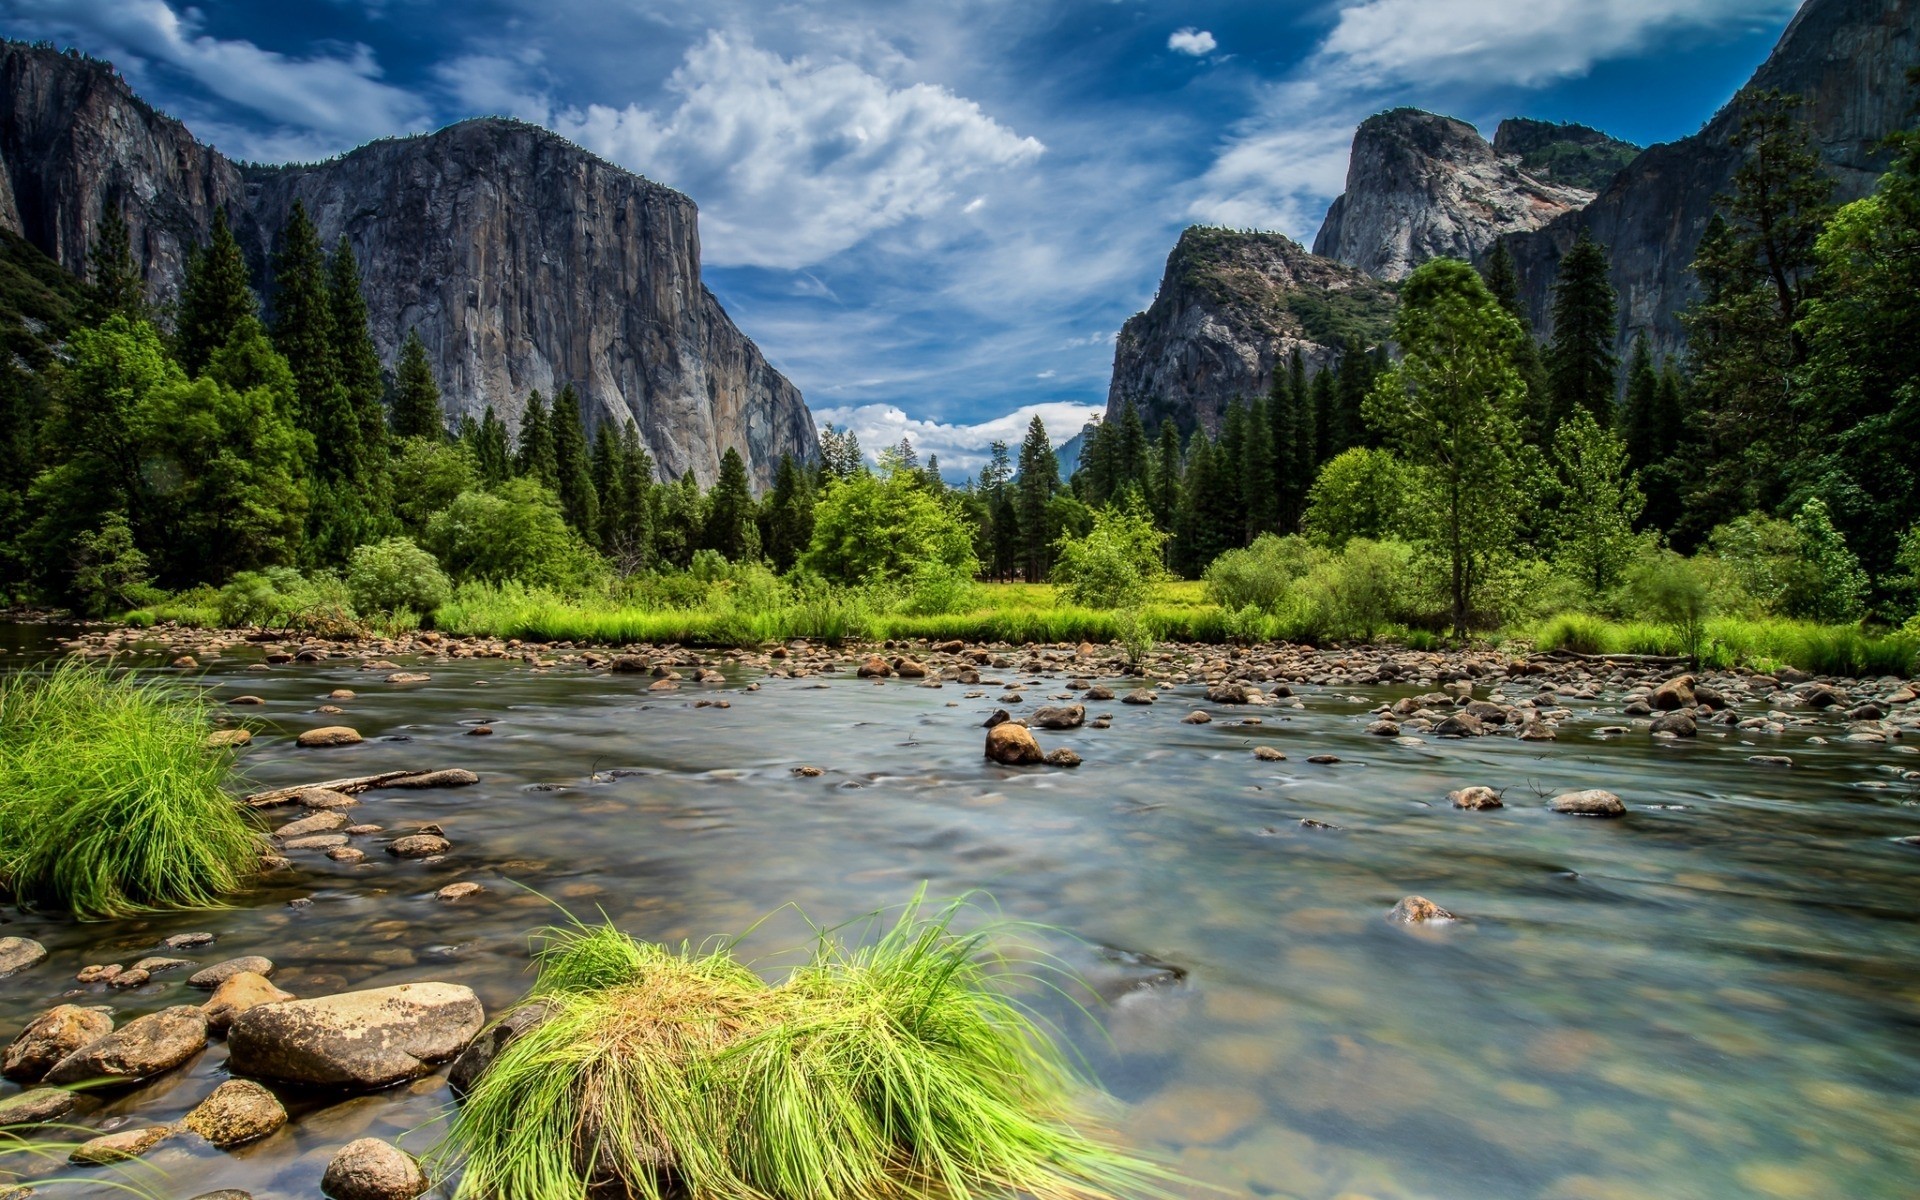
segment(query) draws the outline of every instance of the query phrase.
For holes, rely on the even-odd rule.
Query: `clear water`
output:
[[[1128,1104],[1124,1136],[1226,1194],[1334,1200],[1906,1197],[1920,1191],[1920,852],[1891,840],[1920,830],[1909,746],[1808,743],[1809,729],[1774,737],[1707,731],[1693,744],[1594,736],[1620,706],[1576,703],[1555,744],[1491,738],[1407,746],[1363,734],[1368,708],[1415,689],[1301,689],[1302,709],[1215,710],[1214,724],[1182,725],[1202,689],[1182,686],[1153,708],[1111,704],[1112,728],[1040,735],[1085,757],[1078,771],[1000,769],[983,761],[981,721],[998,693],[830,678],[785,681],[729,666],[729,684],[647,694],[647,679],[499,662],[430,665],[431,683],[397,687],[348,663],[248,672],[239,654],[210,665],[208,684],[268,700],[246,768],[261,787],[402,767],[470,766],[485,778],[464,791],[370,794],[354,816],[398,830],[437,821],[456,845],[441,864],[399,863],[376,851],[351,868],[312,856],[231,911],[79,925],[8,912],[4,931],[44,940],[52,960],[0,984],[0,1037],[71,992],[80,966],[137,959],[170,933],[206,929],[220,940],[189,958],[268,954],[298,996],[430,978],[468,983],[497,1011],[527,986],[528,932],[555,918],[552,902],[611,917],[637,937],[674,940],[735,931],[791,900],[825,923],[903,902],[923,881],[937,897],[979,889],[1009,916],[1057,927],[1048,944],[1091,975],[1107,998],[1103,1033],[1061,1004],[1053,1015],[1102,1082]],[[333,1147],[369,1133],[428,1149],[449,1099],[439,1076],[374,1097],[296,1097],[291,1128],[229,1156],[166,1145],[148,1157],[177,1197],[233,1186],[263,1197],[311,1197]],[[176,1119],[224,1077],[218,1042],[189,1067],[88,1117],[94,1127]],[[1553,816],[1540,797],[1588,785],[1618,791],[1633,810],[1620,822]],[[122,1018],[203,996],[164,976],[136,992],[86,991]],[[1464,919],[1412,932],[1382,918],[1407,893],[1424,894]],[[345,720],[374,740],[344,751],[296,751],[292,733]],[[1455,812],[1446,792],[1476,782],[1507,789],[1502,811]],[[767,954],[804,940],[805,926],[790,913],[775,916],[748,944]],[[1160,959],[1187,972],[1177,985],[1129,987],[1150,977],[1115,953]],[[449,906],[432,893],[455,879],[485,883],[485,895]],[[344,718],[310,712],[336,686],[358,690]],[[1791,771],[1750,765],[1753,753],[1791,753]],[[1255,760],[1257,744],[1281,747],[1288,762]]]

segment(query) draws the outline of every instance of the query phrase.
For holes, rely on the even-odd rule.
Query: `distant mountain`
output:
[[[602,160],[539,126],[498,119],[466,121],[428,135],[379,141],[325,163],[274,167],[234,164],[141,100],[109,64],[47,47],[0,42],[0,228],[17,233],[71,271],[79,272],[105,204],[122,207],[154,301],[163,306],[177,298],[187,256],[208,234],[215,209],[225,208],[260,281],[265,279],[274,237],[296,199],[305,205],[328,245],[345,235],[363,269],[375,343],[389,363],[409,330],[418,330],[435,364],[450,416],[479,414],[488,403],[509,423],[517,422],[530,390],[576,384],[589,422],[634,420],[660,468],[711,483],[726,448],[739,449],[760,485],[769,485],[783,453],[809,458],[818,451],[813,421],[797,389],[769,364],[702,283],[696,206],[687,197]]]
[[[1496,155],[1516,160],[1521,171],[1537,179],[1598,193],[1641,152],[1641,147],[1583,125],[1549,122],[1525,118],[1510,118],[1500,123],[1491,146]]]

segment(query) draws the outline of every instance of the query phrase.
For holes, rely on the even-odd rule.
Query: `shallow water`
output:
[[[1594,736],[1620,709],[1575,701],[1553,744],[1491,738],[1407,746],[1363,734],[1369,707],[1428,688],[1299,689],[1302,708],[1205,707],[1200,686],[1172,687],[1154,707],[1099,704],[1114,726],[1039,735],[1085,757],[1078,771],[1000,769],[981,760],[982,721],[998,691],[831,678],[783,680],[728,666],[729,683],[647,694],[648,678],[499,662],[432,663],[428,684],[393,686],[350,662],[252,672],[239,652],[208,666],[216,694],[264,696],[245,768],[261,787],[397,768],[472,767],[484,782],[458,791],[368,794],[353,816],[399,831],[437,821],[455,844],[444,862],[399,863],[376,850],[358,867],[308,855],[235,910],[79,925],[12,913],[1,931],[42,939],[54,957],[0,984],[0,1037],[70,992],[82,965],[133,961],[173,932],[211,930],[218,944],[185,954],[201,962],[258,952],[278,963],[277,983],[300,996],[430,978],[467,983],[495,1012],[526,988],[529,931],[556,918],[553,902],[660,941],[734,932],[790,900],[824,923],[903,902],[923,880],[936,897],[980,889],[1005,915],[1058,928],[1042,938],[1112,997],[1101,1032],[1059,1002],[1048,1010],[1105,1085],[1128,1103],[1124,1133],[1192,1179],[1241,1195],[1312,1198],[1902,1197],[1920,1188],[1920,852],[1890,840],[1920,831],[1908,746],[1807,743],[1807,728],[1772,737],[1711,729],[1692,744]],[[367,1133],[430,1148],[449,1096],[439,1075],[373,1098],[302,1098],[290,1129],[229,1156],[166,1145],[148,1157],[173,1197],[236,1186],[263,1197],[313,1196],[332,1148]],[[88,1118],[95,1127],[178,1118],[224,1077],[218,1042],[192,1065]],[[175,974],[128,993],[81,989],[119,1018],[203,998]],[[1549,814],[1543,796],[1588,785],[1620,792],[1633,811],[1611,823]],[[1427,895],[1463,920],[1414,932],[1385,923],[1386,910],[1407,893]],[[341,751],[296,751],[299,729],[345,721],[373,740]],[[806,927],[789,911],[763,925],[747,948],[766,954],[804,941]],[[1500,811],[1455,812],[1446,791],[1477,782],[1508,790]],[[485,883],[484,895],[447,905],[432,892],[457,879]],[[360,692],[340,718],[310,712],[336,686]],[[1791,771],[1748,764],[1753,753],[1791,753]],[[1137,957],[1185,970],[1170,984]],[[1255,760],[1257,744],[1279,746],[1288,762]],[[1179,722],[1195,706],[1215,712],[1209,726]],[[14,635],[14,663],[38,635]],[[462,736],[484,719],[493,737]]]

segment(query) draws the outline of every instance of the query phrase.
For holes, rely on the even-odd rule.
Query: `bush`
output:
[[[951,911],[927,920],[914,904],[875,945],[853,950],[822,934],[809,960],[772,986],[721,948],[705,953],[638,943],[610,926],[550,931],[529,1003],[541,1005],[545,1018],[507,1044],[470,1092],[450,1128],[447,1153],[461,1173],[457,1197],[690,1196],[865,1200],[918,1195],[1019,1195],[1086,1199],[1147,1189],[1162,1173],[1078,1133],[1080,1080],[1041,1027],[997,991],[981,957],[982,938],[954,933]]]
[[[1250,606],[1269,614],[1278,612],[1291,595],[1293,588],[1325,555],[1300,537],[1263,534],[1249,548],[1230,550],[1217,557],[1204,573],[1208,597],[1224,609],[1236,611]]]
[[[1682,650],[1696,665],[1700,662],[1704,646],[1706,622],[1716,609],[1714,593],[1715,575],[1712,565],[1667,551],[1640,557],[1627,572],[1626,588],[1637,610],[1673,627],[1678,635]]]
[[[1413,548],[1399,542],[1381,542],[1355,537],[1336,555],[1317,562],[1297,587],[1302,623],[1319,637],[1369,640],[1387,625],[1403,619],[1407,612],[1414,558]]]
[[[493,491],[471,490],[461,493],[449,507],[429,519],[425,543],[454,578],[499,583],[517,581],[530,587],[577,593],[604,583],[608,573],[605,562],[566,525],[558,500],[535,480],[523,478],[506,482]]]
[[[238,572],[218,594],[218,611],[221,624],[227,627],[259,626],[313,634],[324,637],[350,637],[362,632],[347,585],[336,577],[322,572],[307,577],[290,567],[270,567],[259,572]]]
[[[913,471],[899,471],[884,480],[864,472],[832,484],[816,505],[813,538],[802,562],[805,568],[839,584],[852,585],[903,580],[928,564],[937,564],[954,573],[970,577],[978,572],[970,528],[950,503],[934,496]]]
[[[1135,502],[1125,508],[1106,508],[1093,513],[1091,529],[1082,537],[1064,536],[1058,541],[1051,578],[1058,592],[1074,604],[1111,609],[1136,608],[1151,599],[1154,584],[1167,576],[1162,557],[1167,535],[1155,528],[1149,515]]]
[[[73,540],[73,590],[84,615],[96,617],[151,603],[161,595],[150,585],[148,557],[136,547],[129,524],[123,514],[110,513],[99,529],[80,533]]]
[[[349,560],[346,583],[354,609],[363,614],[396,613],[405,608],[416,614],[430,614],[451,597],[451,584],[433,556],[406,537],[397,537],[357,547]]]
[[[1310,489],[1301,526],[1306,537],[1316,545],[1337,550],[1353,538],[1380,539],[1391,537],[1400,529],[1399,511],[1412,493],[1410,471],[1389,451],[1355,446],[1325,462]]]
[[[68,661],[46,675],[14,674],[0,680],[0,888],[23,903],[56,907],[84,919],[120,916],[151,908],[210,907],[244,886],[257,870],[263,845],[222,786],[230,768],[228,754],[206,746],[213,724],[209,705],[199,694]]]
[[[1712,554],[1729,569],[1743,594],[1763,613],[1826,622],[1847,622],[1860,618],[1868,581],[1841,534],[1833,527],[1825,504],[1816,498],[1808,501],[1790,521],[1753,513],[1714,528],[1707,543]]]

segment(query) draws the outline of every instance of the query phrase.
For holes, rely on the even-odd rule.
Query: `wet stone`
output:
[[[1448,798],[1454,808],[1473,810],[1482,810],[1497,809],[1504,806],[1499,794],[1493,789],[1485,786],[1470,786],[1450,792]]]
[[[1553,798],[1550,803],[1551,810],[1558,813],[1580,816],[1606,818],[1617,818],[1625,815],[1626,807],[1620,798],[1613,793],[1600,789],[1589,789],[1564,793]]]
[[[274,1094],[256,1083],[245,1080],[229,1080],[220,1084],[207,1098],[186,1114],[181,1123],[182,1127],[198,1134],[217,1148],[228,1149],[254,1141],[273,1133],[287,1123],[288,1114]]]
[[[411,859],[426,858],[446,853],[452,846],[446,838],[432,834],[415,834],[398,838],[387,845],[387,852],[397,857]]]
[[[12,936],[0,937],[0,979],[38,964],[49,954],[43,945],[31,939]]]
[[[275,971],[272,961],[262,956],[251,955],[237,957],[214,964],[194,974],[188,981],[190,987],[206,990],[214,990],[229,979],[246,971],[264,977],[269,976]]]
[[[0,1076],[22,1083],[37,1082],[62,1059],[112,1032],[113,1020],[108,1014],[97,1009],[62,1004],[48,1010],[31,1021],[9,1044],[0,1060]]]
[[[1423,896],[1409,895],[1398,902],[1385,918],[1392,923],[1413,925],[1431,922],[1446,922],[1458,919],[1453,914]]]
[[[11,1126],[29,1126],[49,1123],[61,1120],[75,1108],[76,1102],[73,1092],[62,1088],[38,1088],[0,1098],[0,1128]]]
[[[131,1160],[139,1157],[168,1137],[173,1131],[171,1126],[152,1126],[140,1129],[117,1132],[96,1137],[83,1143],[71,1152],[68,1160],[75,1165],[107,1165]]]

